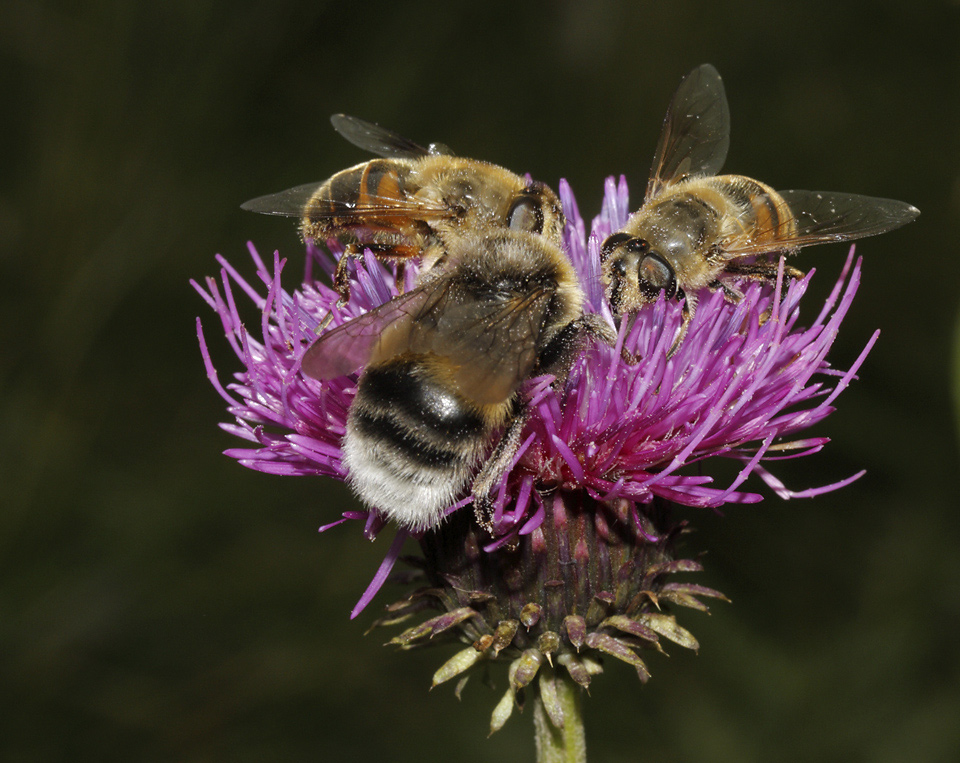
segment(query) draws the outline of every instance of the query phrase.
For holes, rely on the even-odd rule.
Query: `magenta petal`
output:
[[[387,554],[367,588],[351,612],[350,619],[354,619],[366,607],[379,591],[392,570],[399,556],[403,545],[409,535],[405,530],[399,529],[394,539]]]

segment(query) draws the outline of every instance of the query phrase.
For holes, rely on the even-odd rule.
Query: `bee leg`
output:
[[[338,306],[343,307],[349,301],[350,291],[348,264],[352,260],[363,260],[365,250],[369,250],[381,262],[393,260],[396,264],[396,286],[399,293],[404,293],[404,274],[407,261],[420,255],[420,250],[412,245],[372,242],[353,242],[346,245],[334,271],[333,286],[339,297]]]
[[[625,347],[621,347],[621,359],[629,365],[638,365],[642,359],[642,355],[635,355],[628,350]],[[633,330],[636,321],[638,316],[638,312],[633,312],[628,315],[628,323],[624,334],[625,338],[629,336]]]
[[[328,326],[332,320],[333,316],[333,310],[331,309],[326,312],[326,313],[321,320],[315,330],[315,334],[319,336]]]
[[[474,498],[474,512],[478,524],[489,532],[493,532],[493,491],[507,471],[519,447],[521,434],[530,415],[528,407],[518,397],[514,400],[514,412],[501,438],[475,478],[472,487]]]
[[[348,264],[350,260],[360,259],[363,254],[363,248],[358,244],[351,243],[346,246],[343,253],[337,263],[333,278],[333,288],[339,296],[335,306],[341,310],[349,300],[350,294]],[[323,317],[315,330],[316,335],[321,334],[331,322],[333,317],[332,307]]]
[[[581,327],[586,336],[592,339],[601,341],[609,346],[615,346],[617,338],[617,332],[600,315],[591,313],[592,314],[584,314],[577,322],[581,323]]]
[[[344,251],[337,263],[333,279],[333,287],[338,295],[338,299],[337,306],[341,308],[349,301],[350,291],[348,265],[351,260],[357,260],[362,259],[365,247],[363,245],[355,243],[350,243],[345,246]]]
[[[779,261],[760,261],[752,263],[744,263],[730,262],[726,266],[722,275],[752,280],[764,281],[775,283],[778,277]],[[804,277],[804,272],[794,267],[785,264],[783,272],[786,278],[798,280]]]
[[[606,321],[601,316],[594,314],[581,314],[580,317],[564,326],[541,351],[537,359],[538,369],[545,373],[551,373],[555,376],[554,387],[563,387],[570,369],[584,347],[585,341],[589,338],[602,341],[611,346],[615,345],[617,335]]]
[[[695,314],[698,302],[698,297],[694,294],[687,292],[686,291],[682,311],[682,322],[678,333],[670,349],[667,354],[667,359],[671,358],[678,350],[682,344],[687,334],[690,325]]]
[[[631,311],[616,319],[616,331],[596,315],[585,315],[584,318],[595,319],[590,321],[591,324],[602,324],[602,326],[595,329],[593,325],[585,327],[589,334],[594,338],[602,341],[611,347],[615,347],[624,316],[627,322],[624,332],[625,339],[631,334],[638,316],[637,311]],[[630,365],[638,365],[643,357],[632,353],[622,345],[620,352],[621,360]]]
[[[363,260],[364,251],[368,249],[379,259],[394,259],[396,263],[396,284],[399,295],[405,292],[405,284],[404,277],[407,260],[419,253],[414,247],[401,245],[387,246],[370,243],[360,243],[354,242],[346,245],[343,253],[337,263],[333,278],[333,287],[338,296],[336,307],[341,310],[348,302],[350,297],[349,271],[348,267],[351,260]],[[321,320],[316,330],[317,335],[321,333],[332,321],[333,313],[331,309]]]
[[[743,296],[742,292],[727,284],[718,280],[715,280],[707,286],[713,291],[722,290],[725,300],[733,304],[737,304],[742,300]]]
[[[588,339],[601,342],[614,348],[619,334],[599,314],[585,313],[578,319],[565,327],[543,351],[539,360],[541,368],[552,371],[557,378],[554,384],[561,386],[565,383],[567,373],[575,358],[583,348],[583,340]],[[621,358],[630,365],[638,365],[642,356],[634,355],[625,348],[621,348]],[[627,314],[628,325],[625,333],[629,335],[637,318],[637,312]]]
[[[775,284],[779,274],[779,261],[762,261],[748,264],[742,263],[729,263],[723,274],[740,278],[767,282]],[[785,278],[796,280],[803,278],[805,274],[797,268],[784,264],[783,274]],[[770,318],[771,310],[767,309],[760,317],[760,325],[764,324]],[[731,289],[726,284],[720,284],[726,293]],[[781,293],[781,301],[786,295],[785,288]]]

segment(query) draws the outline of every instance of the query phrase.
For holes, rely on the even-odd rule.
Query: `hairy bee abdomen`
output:
[[[321,239],[333,233],[353,228],[365,228],[373,230],[381,226],[394,227],[410,213],[390,215],[390,203],[403,204],[406,200],[405,181],[410,172],[410,163],[399,159],[375,159],[338,172],[319,188],[305,207],[302,226],[305,237]],[[345,207],[352,209],[366,209],[370,211],[361,216],[346,216],[338,214],[338,210]]]
[[[503,405],[479,407],[463,397],[452,383],[441,360],[435,356],[402,355],[387,362],[367,368],[359,381],[357,395],[351,406],[343,445],[344,459],[352,486],[364,502],[379,509],[400,524],[414,530],[424,529],[438,524],[444,511],[467,486],[488,444],[497,419],[488,409],[509,407],[511,400],[504,401]]]
[[[724,175],[706,179],[706,183],[714,186],[726,196],[733,208],[726,215],[728,222],[735,224],[722,235],[745,235],[750,241],[758,244],[766,241],[777,242],[794,235],[796,225],[792,211],[780,194],[767,184],[742,175]],[[770,247],[776,248],[773,242]]]

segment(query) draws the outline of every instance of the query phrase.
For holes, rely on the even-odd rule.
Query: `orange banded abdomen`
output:
[[[732,208],[732,214],[725,215],[725,222],[722,237],[724,250],[734,250],[749,245],[761,245],[768,242],[770,251],[781,249],[783,241],[792,237],[796,231],[796,220],[788,204],[778,192],[768,185],[748,177],[739,175],[724,175],[711,178],[707,181],[726,198]]]
[[[355,236],[362,231],[370,232],[389,231],[412,235],[416,220],[411,214],[406,182],[411,170],[411,162],[400,159],[375,159],[338,172],[319,188],[305,207],[302,229],[305,238],[323,239],[348,235]]]

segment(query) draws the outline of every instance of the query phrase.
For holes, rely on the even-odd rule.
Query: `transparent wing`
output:
[[[417,314],[424,301],[432,292],[430,284],[401,295],[366,313],[323,333],[307,350],[302,359],[302,370],[306,375],[319,380],[332,379],[352,373],[369,361],[388,328],[404,319],[410,319]]]
[[[323,198],[311,204],[315,194],[327,181],[299,186],[276,193],[255,198],[240,205],[244,210],[258,213],[301,218],[305,216],[309,208],[310,220],[334,219],[347,221],[354,220],[360,223],[373,218],[380,220],[394,218],[399,220],[414,219],[427,221],[451,218],[457,213],[449,206],[439,201],[413,196],[402,198],[364,194],[363,203]]]
[[[751,235],[725,243],[723,250],[731,258],[780,251],[787,251],[821,243],[840,242],[881,234],[898,228],[916,219],[921,212],[913,206],[902,201],[836,192],[790,190],[779,193],[787,203],[794,218],[783,221],[776,229],[754,231]]]
[[[331,123],[338,133],[354,145],[382,157],[391,158],[420,158],[430,155],[453,153],[447,148],[439,144],[433,144],[428,148],[420,145],[374,123],[344,114],[331,115]]]
[[[241,209],[248,211],[264,214],[298,217],[302,216],[307,203],[318,189],[324,185],[326,181],[301,185],[276,193],[254,198],[242,204]]]
[[[436,298],[427,300],[413,325],[409,340],[409,350],[416,352],[431,352],[449,359],[454,377],[461,392],[480,404],[499,403],[508,398],[520,382],[529,377],[536,366],[540,337],[551,294],[548,290],[537,290],[526,294],[500,295],[493,292],[482,295],[465,295],[458,286],[437,293]]]
[[[502,402],[512,394],[520,382],[529,377],[536,365],[540,336],[551,294],[548,290],[539,290],[523,295],[506,296],[495,292],[475,293],[463,287],[455,276],[444,274],[410,292],[399,297],[324,334],[306,351],[302,363],[304,374],[317,379],[330,379],[351,373],[372,360],[383,362],[402,353],[432,354],[445,358],[460,392],[481,405]]]
[[[712,65],[704,64],[694,70],[682,81],[669,106],[654,157],[645,197],[647,201],[658,195],[664,187],[692,174],[714,175],[719,173],[726,158],[729,146],[730,122],[729,109],[720,75]]]

